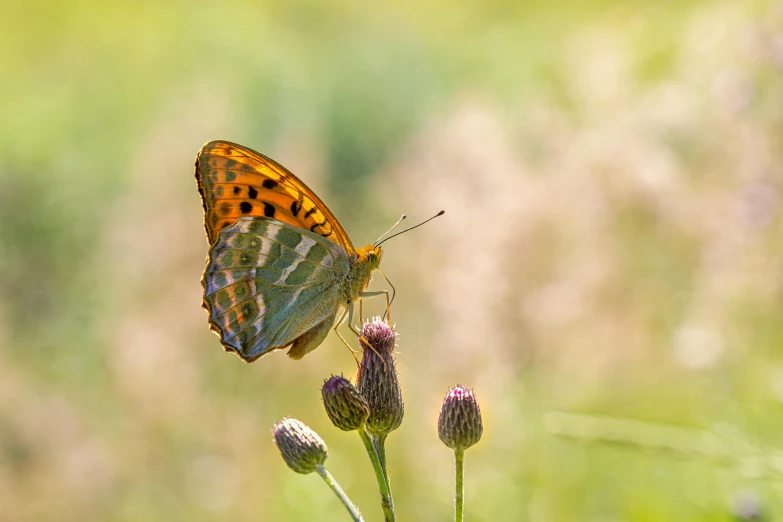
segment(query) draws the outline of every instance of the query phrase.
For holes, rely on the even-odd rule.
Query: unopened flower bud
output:
[[[483,428],[480,408],[475,396],[469,388],[462,386],[457,386],[450,389],[443,401],[440,412],[438,423],[438,431],[440,440],[449,447],[457,451],[464,450],[478,442],[482,436]]]
[[[333,424],[340,429],[346,431],[358,430],[364,426],[370,412],[369,407],[366,400],[352,384],[349,380],[341,376],[333,376],[323,383],[322,394],[325,409]]]
[[[275,440],[283,458],[290,468],[298,473],[307,474],[315,471],[318,465],[323,465],[328,455],[325,442],[311,429],[299,420],[289,418],[285,418],[274,425],[273,433]]]
[[[366,424],[366,429],[371,435],[382,437],[399,427],[404,415],[404,404],[394,360],[392,356],[397,336],[396,332],[383,320],[377,317],[371,322],[365,322],[360,329],[360,340],[363,350],[363,354],[359,372],[358,389],[367,401],[370,411]]]

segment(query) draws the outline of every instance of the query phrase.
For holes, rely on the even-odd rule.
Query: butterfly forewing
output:
[[[316,234],[341,246],[349,256],[355,256],[355,250],[347,234],[334,216],[318,197],[300,180],[275,161],[257,152],[237,144],[224,141],[211,141],[200,150],[196,160],[196,175],[205,213],[205,226],[210,244],[214,243],[222,229],[234,223],[237,219],[247,216],[262,216],[272,218]]]
[[[339,307],[339,281],[349,272],[350,264],[344,249],[318,235],[277,220],[261,217],[240,218],[221,232],[216,242],[210,249],[208,263],[203,279],[205,308],[209,311],[211,328],[218,333],[226,350],[234,351],[246,360],[251,361],[276,348],[283,348],[321,323],[332,323]]]

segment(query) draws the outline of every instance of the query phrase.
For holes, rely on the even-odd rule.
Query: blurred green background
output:
[[[370,521],[381,518],[374,478],[357,436],[333,429],[320,405],[320,384],[333,372],[354,376],[354,361],[334,335],[299,363],[278,352],[249,366],[222,351],[200,306],[201,276],[207,249],[192,164],[202,143],[219,138],[242,143],[279,160],[319,192],[358,244],[370,243],[404,211],[415,222],[445,208],[445,217],[385,245],[383,268],[399,290],[393,311],[400,335],[398,359],[406,400],[406,421],[387,441],[393,486],[400,521],[450,520],[452,507],[452,455],[437,439],[436,414],[449,384],[473,386],[484,410],[485,438],[467,453],[467,520],[593,521],[732,520],[758,503],[769,520],[783,512],[783,4],[758,1],[397,2],[389,5],[346,2],[2,1],[0,8],[0,519],[18,521],[251,521],[347,520],[347,513],[316,475],[300,476],[287,469],[272,442],[270,426],[284,416],[296,416],[317,430],[330,446],[329,468]]]

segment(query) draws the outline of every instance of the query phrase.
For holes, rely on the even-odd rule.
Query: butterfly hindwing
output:
[[[320,344],[332,323],[339,307],[339,282],[349,271],[350,263],[345,251],[339,246],[317,234],[274,219],[262,217],[245,217],[221,231],[214,245],[210,248],[208,262],[202,283],[204,287],[204,306],[209,311],[211,328],[219,334],[224,348],[235,352],[249,362],[277,348],[282,348],[298,340],[293,349]]]
[[[205,226],[210,244],[214,243],[222,229],[232,224],[242,216],[262,216],[276,219],[319,235],[341,246],[349,256],[354,256],[355,250],[347,234],[334,216],[313,191],[280,164],[256,151],[227,141],[212,141],[203,146],[196,158],[196,176],[205,212]]]

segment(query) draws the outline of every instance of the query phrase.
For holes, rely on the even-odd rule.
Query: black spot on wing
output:
[[[238,186],[234,186],[233,189],[233,194],[236,195],[237,195],[241,193],[241,188]]]
[[[258,194],[258,192],[254,187],[250,186],[248,190],[248,195],[250,199],[256,199]],[[266,180],[265,182],[264,180],[264,185],[265,187],[266,181],[270,180]]]
[[[308,218],[311,215],[316,212],[316,208],[314,206],[313,208],[309,210],[305,213],[304,218]]]
[[[290,209],[295,218],[296,217],[297,217],[299,210],[300,212],[301,207],[299,204],[299,202],[295,200],[296,201],[293,201],[290,207]]]
[[[243,214],[247,214],[251,212],[253,208],[253,206],[250,202],[244,201],[242,202],[241,202],[239,206],[240,210]]]
[[[279,183],[271,179],[266,179],[262,182],[262,186],[267,189],[274,189],[278,184]]]
[[[270,204],[265,202],[264,205],[264,215],[267,217],[274,217],[275,213],[275,208],[274,206]]]

